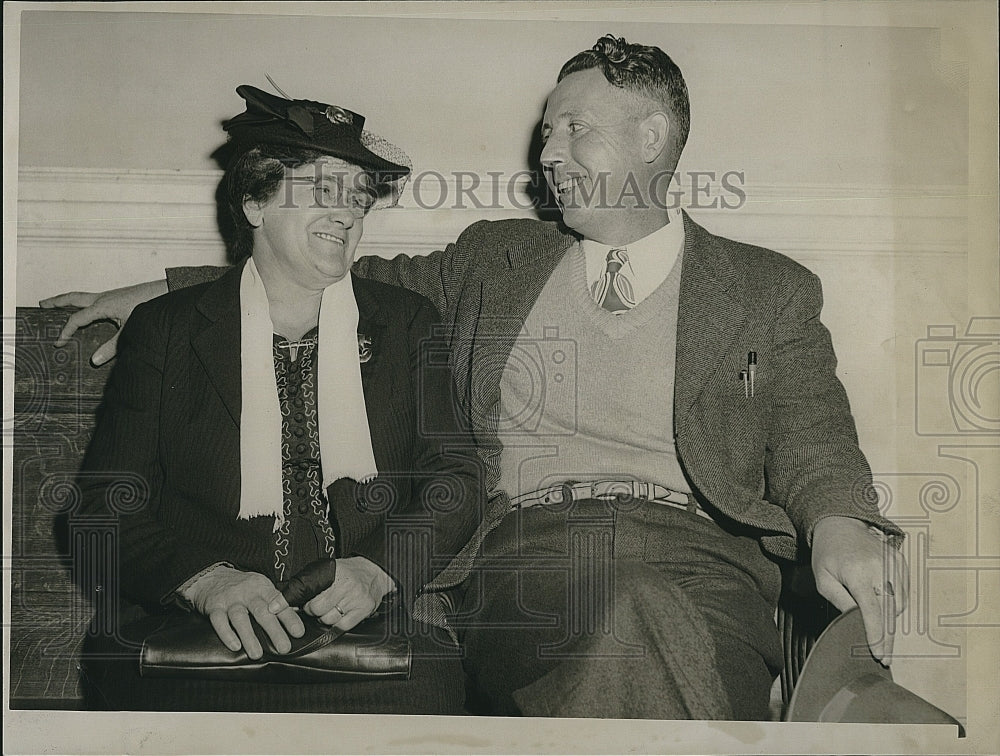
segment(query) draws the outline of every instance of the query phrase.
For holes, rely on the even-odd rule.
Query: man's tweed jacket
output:
[[[701,503],[721,520],[748,525],[760,533],[764,547],[776,557],[796,560],[820,517],[840,514],[875,524],[896,536],[902,532],[879,514],[869,466],[859,447],[847,396],[835,374],[836,360],[828,331],[819,319],[823,295],[817,276],[779,253],[714,236],[684,214],[685,234],[677,329],[674,410],[677,453]],[[525,219],[472,224],[453,245],[427,256],[364,257],[355,264],[355,274],[406,287],[429,298],[440,311],[450,342],[449,361],[460,403],[485,468],[491,498],[478,535],[430,587],[445,588],[464,580],[483,536],[510,510],[506,495],[496,490],[502,445],[496,434],[501,373],[526,317],[561,258],[577,241],[557,224]],[[205,280],[210,270],[196,268],[167,271],[171,288]],[[750,350],[758,354],[754,397],[747,399],[739,373],[746,368]]]

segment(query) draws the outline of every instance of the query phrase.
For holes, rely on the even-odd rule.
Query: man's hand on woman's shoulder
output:
[[[64,346],[77,330],[92,323],[102,320],[111,320],[118,326],[118,330],[112,338],[98,347],[91,357],[91,363],[97,367],[113,359],[116,353],[118,336],[122,327],[136,306],[168,292],[166,280],[158,280],[98,293],[80,292],[69,292],[39,301],[39,306],[43,308],[80,308],[70,316],[63,328],[55,344],[58,347]]]

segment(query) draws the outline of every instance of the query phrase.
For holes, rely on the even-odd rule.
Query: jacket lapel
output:
[[[353,284],[359,312],[358,335],[370,339],[370,358],[361,364],[362,385],[373,448],[377,464],[381,470],[388,464],[387,440],[389,435],[381,431],[392,426],[393,419],[392,414],[397,406],[392,400],[395,395],[393,375],[390,368],[394,363],[386,361],[386,325],[385,314],[381,309],[377,298],[372,294],[366,281],[354,275]]]
[[[244,265],[238,265],[207,288],[196,304],[196,308],[202,316],[201,322],[195,325],[195,331],[191,339],[192,348],[238,429],[240,423],[241,401],[241,341],[239,297],[239,285]]]
[[[684,214],[685,230],[685,244],[681,276],[677,331],[674,412],[678,426],[712,376],[716,373],[724,356],[746,325],[748,314],[742,304],[728,292],[736,280],[735,270],[714,237]]]
[[[239,285],[243,267],[241,264],[212,284],[197,302],[196,308],[202,316],[191,339],[192,348],[236,426],[240,426],[241,402],[241,331],[239,301]],[[371,340],[371,358],[361,366],[362,384],[371,425],[375,428],[388,408],[385,398],[392,393],[386,388],[392,377],[380,364],[384,359],[381,350],[384,341],[385,321],[377,300],[368,290],[364,282],[355,277],[353,281],[359,312],[358,332]]]
[[[469,344],[469,352],[454,362],[458,384],[464,388],[464,401],[475,427],[482,428],[482,419],[491,415],[499,399],[501,373],[526,318],[555,268],[576,238],[568,234],[545,237],[541,242],[516,244],[507,248],[481,279],[478,302],[463,302],[463,306],[475,308],[461,320],[475,323],[475,330],[458,338]],[[741,301],[729,292],[738,280],[732,264],[715,238],[684,214],[685,234],[678,313],[675,379],[675,419],[679,422],[690,409],[706,384],[719,368],[723,358],[746,325],[749,316]]]

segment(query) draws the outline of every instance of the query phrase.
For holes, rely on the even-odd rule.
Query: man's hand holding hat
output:
[[[891,661],[896,618],[907,606],[906,567],[904,557],[879,533],[874,531],[863,521],[849,517],[829,516],[818,521],[813,530],[812,543],[812,567],[818,591],[839,610],[844,612],[855,606],[859,607],[864,623],[868,644],[873,656],[887,666]]]

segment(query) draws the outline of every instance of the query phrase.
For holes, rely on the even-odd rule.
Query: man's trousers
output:
[[[512,512],[485,540],[481,559],[465,594],[458,623],[477,710],[502,715],[679,719],[767,719],[770,690],[783,661],[774,616],[780,582],[780,568],[763,553],[756,538],[680,509],[654,503],[584,501],[556,508],[538,506]]]

